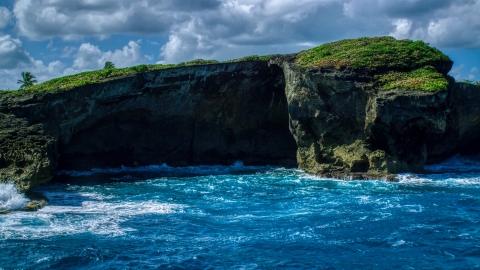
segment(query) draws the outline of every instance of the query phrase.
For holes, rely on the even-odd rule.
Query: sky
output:
[[[141,64],[174,63],[196,59],[228,60],[248,55],[262,55],[280,53],[292,53],[337,40],[362,37],[383,36],[392,36],[398,39],[423,40],[451,57],[455,64],[450,74],[458,80],[480,81],[480,0],[0,0],[0,89],[18,89],[17,81],[22,71],[30,71],[41,82],[54,78],[90,70],[101,69],[106,61],[112,61],[118,68]]]

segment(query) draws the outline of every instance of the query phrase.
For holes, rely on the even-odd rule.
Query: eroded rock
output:
[[[480,92],[479,87],[456,83],[445,75],[451,67],[451,61],[441,59],[426,63],[434,66],[416,67],[416,72],[423,72],[441,84],[443,90],[430,92],[394,88],[389,90],[372,73],[360,68],[311,67],[299,66],[294,55],[275,56],[269,60],[180,67],[146,72],[62,91],[4,96],[0,98],[0,182],[14,182],[18,190],[25,191],[52,178],[56,170],[88,170],[95,167],[137,166],[166,163],[173,166],[205,164],[231,164],[238,160],[254,165],[266,164],[296,166],[310,173],[347,180],[374,179],[395,180],[394,174],[407,171],[422,172],[424,164],[442,161],[458,152],[468,154],[480,152],[478,141],[480,134]],[[377,67],[386,79],[391,69]],[[399,70],[396,74],[403,78],[407,71]],[[408,75],[407,79],[418,78],[416,73]]]

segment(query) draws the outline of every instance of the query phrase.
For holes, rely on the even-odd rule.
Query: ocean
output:
[[[135,168],[96,169],[89,171],[60,171],[52,181],[34,189],[49,199],[49,205],[35,212],[14,211],[0,216],[0,269],[308,269],[480,269],[480,159],[468,158],[457,156],[441,164],[426,167],[433,173],[424,175],[400,174],[398,183],[377,181],[340,181],[313,176],[296,169],[273,167],[250,167],[238,162],[230,166],[203,166],[175,168],[164,165]],[[16,192],[12,185],[0,185],[0,210],[22,208],[27,202],[26,198]]]

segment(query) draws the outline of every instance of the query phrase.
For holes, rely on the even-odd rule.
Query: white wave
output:
[[[49,205],[35,212],[14,212],[4,219],[0,219],[0,239],[38,239],[47,238],[55,236],[89,233],[97,235],[117,236],[124,235],[129,232],[136,231],[137,229],[122,225],[133,217],[141,215],[154,214],[160,215],[176,213],[183,213],[184,206],[180,205],[156,202],[152,201],[134,202],[122,202],[84,201],[78,206],[61,206]]]
[[[70,171],[62,170],[55,173],[58,175],[67,175],[75,177],[79,177],[90,176],[94,174],[110,174],[142,172],[176,173],[197,174],[219,174],[236,172],[241,171],[252,171],[264,169],[271,169],[274,167],[268,166],[245,166],[242,161],[237,161],[232,165],[228,166],[222,165],[205,165],[182,167],[171,167],[166,164],[145,166],[141,167],[130,167],[122,166],[119,168],[105,168],[103,169],[95,168],[89,171]]]
[[[28,204],[29,200],[22,194],[20,194],[13,184],[0,184],[0,210],[15,210],[20,209],[24,207]]]
[[[469,187],[467,186],[477,187],[480,183],[480,173],[454,173],[432,174],[418,175],[416,174],[406,173],[398,175],[399,184],[407,184],[420,185],[424,186],[426,185],[442,187],[448,187],[446,186],[455,187]]]

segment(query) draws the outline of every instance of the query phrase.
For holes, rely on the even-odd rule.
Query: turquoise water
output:
[[[231,166],[205,166],[182,168],[172,168],[165,165],[139,168],[125,168],[84,172],[60,172],[52,182],[36,189],[49,198],[51,204],[36,212],[16,212],[0,216],[0,268],[9,269],[162,269],[166,268],[185,269],[350,269],[354,268],[379,269],[423,269],[427,268],[462,269],[480,268],[480,161],[458,157],[441,164],[427,168],[440,174],[422,175],[402,174],[398,184],[378,181],[336,181],[310,176],[298,170],[272,167],[250,167],[237,163]],[[0,195],[0,208],[20,206],[25,203],[21,196],[3,186]]]

